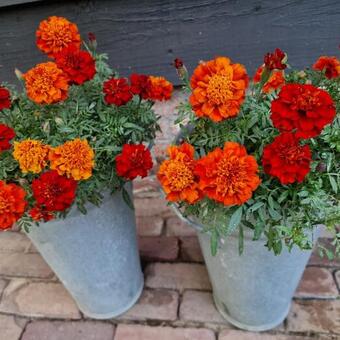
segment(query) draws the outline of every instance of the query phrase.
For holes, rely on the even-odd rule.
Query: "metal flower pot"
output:
[[[143,280],[137,243],[135,219],[134,211],[124,201],[120,192],[111,195],[107,192],[104,196],[103,204],[99,207],[88,204],[86,215],[81,214],[74,206],[65,220],[55,220],[45,223],[41,223],[39,227],[31,226],[28,236],[44,258],[75,300],[81,311],[87,316],[98,319],[106,319],[118,316],[133,306],[138,299],[143,289]],[[127,189],[131,196],[132,188],[130,184]]]
[[[264,246],[266,242],[264,238],[257,241],[252,241],[253,233],[249,230],[244,232],[244,252],[240,257],[238,249],[238,233],[231,235],[221,242],[216,256],[211,256],[210,235],[202,232],[203,227],[197,223],[181,217],[187,222],[193,225],[197,231],[199,240],[212,285],[215,304],[218,310],[227,321],[239,328],[250,331],[263,331],[271,329],[281,324],[288,314],[293,296],[312,251],[302,251],[295,246],[290,253],[285,247],[280,255],[276,256]],[[319,235],[320,229],[316,228],[312,236],[315,241]]]

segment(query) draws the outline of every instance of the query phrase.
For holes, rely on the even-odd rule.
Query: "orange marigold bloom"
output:
[[[147,87],[147,97],[152,100],[157,100],[159,101],[168,100],[172,97],[173,87],[172,83],[167,80],[163,77],[161,77],[149,76]]]
[[[245,147],[235,142],[226,142],[223,149],[217,148],[206,156],[197,161],[195,172],[199,177],[199,188],[210,198],[226,205],[241,205],[251,198],[253,192],[259,185],[261,181],[258,175],[258,165],[255,158],[247,154]]]
[[[23,75],[25,82],[26,89],[27,95],[30,99],[36,103],[41,104],[52,104],[66,99],[69,86],[67,77],[62,70],[58,68],[54,62],[48,62],[39,64],[33,68]]]
[[[325,74],[328,79],[336,78],[336,77],[340,76],[340,62],[335,56],[331,57],[327,56],[321,56],[316,62],[313,66],[313,69],[321,71],[325,70]]]
[[[68,178],[72,178],[77,181],[82,180],[86,180],[92,176],[92,170],[94,166],[94,152],[86,140],[82,140],[78,138],[71,141],[68,141],[62,145],[52,149],[49,155],[49,158],[51,162],[51,169],[56,170],[59,175],[66,175]]]
[[[80,49],[81,39],[78,30],[77,26],[66,19],[62,17],[52,16],[47,19],[42,21],[39,26],[38,30],[36,32],[36,42],[39,49],[51,57],[62,50],[66,47],[73,45]]]
[[[191,79],[192,93],[190,97],[190,103],[197,116],[202,117],[208,117],[217,122],[227,118],[236,116],[245,97],[245,92],[248,85],[248,78],[245,67],[240,64],[232,64],[230,59],[225,57],[217,57],[216,59],[206,62],[201,63],[195,70]]]
[[[180,146],[171,146],[168,148],[169,160],[165,160],[161,165],[157,176],[166,194],[168,200],[173,202],[180,201],[185,201],[192,204],[202,198],[202,194],[198,188],[197,179],[194,173],[195,162],[193,158],[194,156],[194,148],[189,144],[185,143]]]
[[[265,93],[269,93],[273,91],[278,89],[283,86],[285,82],[284,73],[282,70],[275,70],[274,72],[273,70],[268,80],[264,85],[261,90]],[[264,69],[264,67],[262,64],[257,70],[253,78],[254,83],[258,83],[260,82],[262,73]]]
[[[13,157],[18,161],[21,171],[24,173],[32,172],[33,173],[39,173],[46,167],[48,160],[48,155],[50,151],[50,146],[46,145],[39,141],[35,140],[28,139],[20,142],[14,142],[14,146]]]
[[[26,194],[24,190],[20,187],[14,184],[7,184],[3,181],[0,180],[0,229],[4,230],[11,228],[14,223],[21,218],[25,211],[27,203],[25,199]]]

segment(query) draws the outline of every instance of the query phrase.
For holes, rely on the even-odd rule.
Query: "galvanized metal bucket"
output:
[[[64,220],[56,220],[40,224],[40,227],[32,226],[28,236],[44,258],[75,300],[81,311],[87,316],[98,319],[107,319],[115,317],[123,313],[133,306],[138,299],[143,289],[143,280],[137,243],[135,219],[134,211],[123,201],[120,191],[112,196],[106,191],[101,207],[96,207],[92,205],[87,206],[88,214],[82,215],[75,206]],[[127,189],[131,196],[131,184]]]
[[[238,250],[238,234],[233,234],[219,243],[219,248],[216,256],[211,256],[210,235],[202,232],[203,226],[196,222],[183,217],[178,209],[179,216],[192,225],[197,231],[200,244],[213,288],[213,295],[216,307],[223,317],[230,323],[239,328],[250,331],[263,331],[271,329],[281,324],[288,314],[293,296],[311,254],[311,250],[303,251],[295,247],[289,252],[285,247],[279,256],[276,256],[266,248],[264,238],[257,241],[252,240],[253,234],[250,230],[244,232],[244,253],[240,256]],[[310,237],[316,240],[320,232],[320,228],[316,228],[314,233]]]

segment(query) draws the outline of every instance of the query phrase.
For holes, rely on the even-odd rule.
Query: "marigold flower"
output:
[[[142,98],[144,99],[148,99],[149,76],[141,74],[131,74],[130,79],[131,88],[130,89],[133,94],[138,95]]]
[[[10,141],[16,136],[15,131],[10,127],[4,124],[0,124],[0,152],[7,150],[9,150],[11,147]]]
[[[36,204],[29,212],[29,214],[34,221],[38,222],[42,221],[46,222],[51,220],[54,218],[54,214],[42,208],[41,206],[37,205]]]
[[[285,81],[284,75],[283,71],[279,70],[274,70],[271,74],[267,82],[263,85],[262,90],[265,93],[269,93],[273,91],[278,89],[284,85]],[[255,75],[253,79],[254,83],[258,83],[260,82],[262,73],[264,69],[264,66],[260,66],[257,70]]]
[[[189,144],[185,143],[179,146],[171,146],[168,148],[169,160],[165,160],[161,165],[157,175],[158,179],[162,185],[164,190],[167,195],[167,200],[174,202],[181,201],[185,201],[191,204],[195,203],[202,198],[202,194],[198,188],[197,178],[194,173],[195,162],[194,158],[194,148]]]
[[[35,199],[39,208],[47,212],[58,211],[63,211],[69,208],[72,204],[74,200],[76,195],[77,183],[75,180],[67,178],[58,174],[57,171],[47,171],[41,175],[38,179],[33,179],[32,186],[33,196]],[[34,210],[33,214],[36,218],[38,216]]]
[[[122,149],[122,153],[116,156],[116,169],[118,175],[127,179],[132,180],[136,178],[137,176],[146,177],[150,169],[152,169],[153,164],[150,151],[142,144],[137,145],[131,144],[124,144]]]
[[[81,41],[77,26],[66,19],[67,18],[52,16],[47,19],[42,21],[39,26],[38,30],[36,32],[36,42],[39,49],[51,57],[65,48],[71,45],[73,45],[78,48],[80,47]]]
[[[262,159],[264,170],[267,174],[278,178],[282,184],[288,184],[296,182],[302,182],[310,170],[311,156],[311,151],[308,145],[301,146],[299,143],[300,139],[296,137],[294,133],[287,132],[276,137],[273,142],[264,147]]]
[[[199,188],[210,198],[227,206],[234,205],[241,205],[250,199],[254,190],[258,187],[261,181],[258,175],[258,166],[255,158],[247,154],[245,147],[235,142],[226,142],[223,149],[217,148],[198,161],[195,168],[195,172],[199,177]]]
[[[26,89],[27,95],[31,100],[38,104],[51,104],[59,102],[65,100],[67,97],[69,85],[68,84],[68,79],[64,72],[60,69],[57,66],[54,62],[47,62],[39,64],[33,68],[23,75],[25,82]]]
[[[27,203],[25,199],[26,194],[24,190],[20,187],[14,184],[6,184],[4,181],[0,180],[0,229],[4,230],[12,227],[15,222],[21,218],[25,211]]]
[[[285,84],[279,93],[278,98],[272,101],[271,106],[271,118],[273,122],[273,125],[281,131],[291,131],[296,130],[297,134],[297,137],[306,138],[314,137],[320,134],[324,126],[332,122],[336,114],[336,112],[332,98],[327,92],[312,85],[302,84]]]
[[[78,138],[67,142],[62,145],[52,149],[49,155],[49,158],[51,163],[50,168],[57,171],[59,175],[65,175],[69,178],[72,178],[78,181],[81,180],[86,180],[92,176],[92,170],[94,166],[94,152],[86,140],[82,140]]]
[[[148,99],[150,99],[154,101],[158,100],[159,101],[163,101],[171,99],[172,94],[173,90],[173,85],[167,80],[163,77],[161,77],[149,76],[148,92],[147,97],[148,95]]]
[[[229,117],[233,117],[237,115],[244,100],[245,96],[245,91],[248,85],[248,77],[244,66],[240,64],[232,64],[229,58],[223,57],[215,58],[217,59],[202,63],[196,68],[191,79],[191,86],[193,91],[190,97],[190,102],[194,111],[198,117],[208,117],[215,122],[218,122]]]
[[[277,47],[273,53],[267,53],[264,57],[264,63],[266,68],[270,70],[274,70],[275,69],[280,70],[284,70],[287,66],[284,61],[286,54],[280,49],[278,48]]]
[[[32,172],[33,173],[40,173],[46,166],[48,161],[48,157],[50,150],[50,146],[46,145],[39,141],[35,140],[28,139],[20,142],[14,142],[14,146],[13,157],[18,161],[21,171],[24,173]]]
[[[107,104],[115,104],[116,106],[120,106],[124,105],[131,100],[133,96],[131,92],[131,89],[126,79],[124,78],[113,78],[111,79],[106,81],[103,85],[103,91],[105,95],[104,99]]]
[[[11,107],[10,92],[4,87],[0,86],[0,111],[4,109],[9,109]]]
[[[316,62],[313,66],[313,69],[321,71],[325,71],[325,74],[328,79],[336,78],[340,76],[340,61],[334,56],[321,56]]]
[[[89,80],[93,79],[96,73],[95,61],[89,52],[85,51],[81,51],[73,45],[72,45],[55,54],[55,60],[58,67],[63,70],[68,77],[71,84],[80,85]]]

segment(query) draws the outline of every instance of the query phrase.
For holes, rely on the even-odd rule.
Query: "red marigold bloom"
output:
[[[75,198],[76,194],[77,183],[75,180],[67,178],[63,176],[59,175],[57,171],[52,170],[44,173],[37,179],[33,180],[32,185],[33,195],[38,205],[47,211],[63,211],[71,206]]]
[[[171,146],[168,148],[168,152],[170,159],[164,161],[161,165],[157,176],[167,196],[166,199],[172,202],[183,201],[193,204],[195,203],[203,197],[202,193],[198,187],[198,179],[194,172],[196,162],[194,159],[194,148],[190,144],[184,143],[179,146]]]
[[[65,72],[68,77],[71,84],[75,84],[80,85],[89,80],[93,79],[96,73],[95,61],[89,52],[79,50],[76,46],[72,45],[64,49],[60,52],[55,54],[55,58],[57,66]]]
[[[159,77],[149,76],[148,93],[148,98],[155,101],[156,100],[161,101],[170,99],[172,95],[173,87],[172,83],[171,83],[163,77]]]
[[[272,72],[267,82],[263,85],[262,90],[265,93],[269,93],[282,87],[285,82],[284,73],[284,72],[280,70],[277,70]],[[264,66],[260,66],[257,70],[253,78],[254,83],[259,83],[261,79],[262,73],[264,69]]]
[[[103,91],[105,95],[105,100],[107,104],[115,104],[116,106],[120,106],[124,105],[131,100],[133,96],[131,92],[131,89],[126,79],[124,78],[113,78],[111,79],[106,81],[103,85]]]
[[[270,70],[278,69],[279,70],[284,70],[287,66],[283,61],[286,55],[285,54],[281,49],[278,48],[277,47],[273,53],[267,53],[264,58],[264,63],[266,67]]]
[[[278,178],[282,184],[288,184],[296,182],[302,182],[310,170],[311,156],[311,151],[308,145],[302,146],[298,144],[300,140],[294,133],[286,132],[276,137],[273,142],[264,147],[262,159],[264,170],[267,174]]]
[[[149,99],[148,95],[149,85],[149,76],[141,74],[131,74],[130,78],[131,90],[132,93],[139,96],[144,99]]]
[[[122,149],[122,153],[116,156],[116,169],[118,175],[125,178],[129,180],[134,180],[137,176],[146,177],[149,170],[152,168],[153,164],[150,152],[143,144],[136,145],[132,144],[124,144]]]
[[[232,205],[241,205],[250,199],[253,193],[259,185],[261,181],[258,175],[258,166],[255,158],[247,154],[245,147],[235,142],[226,142],[223,149],[217,148],[196,162],[195,174],[199,176],[199,188],[210,198],[227,206]]]
[[[336,112],[332,98],[327,92],[312,85],[300,84],[288,84],[283,86],[277,99],[273,100],[271,104],[271,118],[275,127],[282,131],[289,131],[296,130],[298,137],[305,138],[309,138],[314,137],[320,134],[324,126],[332,122],[336,114]]]
[[[11,107],[10,93],[5,87],[1,87],[0,85],[0,111],[4,109],[7,109]]]
[[[325,74],[328,79],[336,78],[336,77],[340,76],[340,61],[334,56],[331,57],[327,56],[321,56],[316,62],[313,66],[313,69],[321,71],[325,71]]]
[[[33,220],[38,222],[40,221],[44,221],[46,222],[51,220],[54,218],[54,214],[50,212],[45,210],[38,205],[34,206],[29,212],[30,215]]]
[[[11,146],[10,142],[15,136],[16,135],[14,130],[10,127],[4,124],[0,124],[0,152],[10,149],[12,145]]]
[[[6,184],[4,181],[0,180],[0,229],[4,230],[11,228],[14,223],[21,218],[25,211],[27,203],[25,199],[26,194],[24,190],[20,187],[14,184]]]

